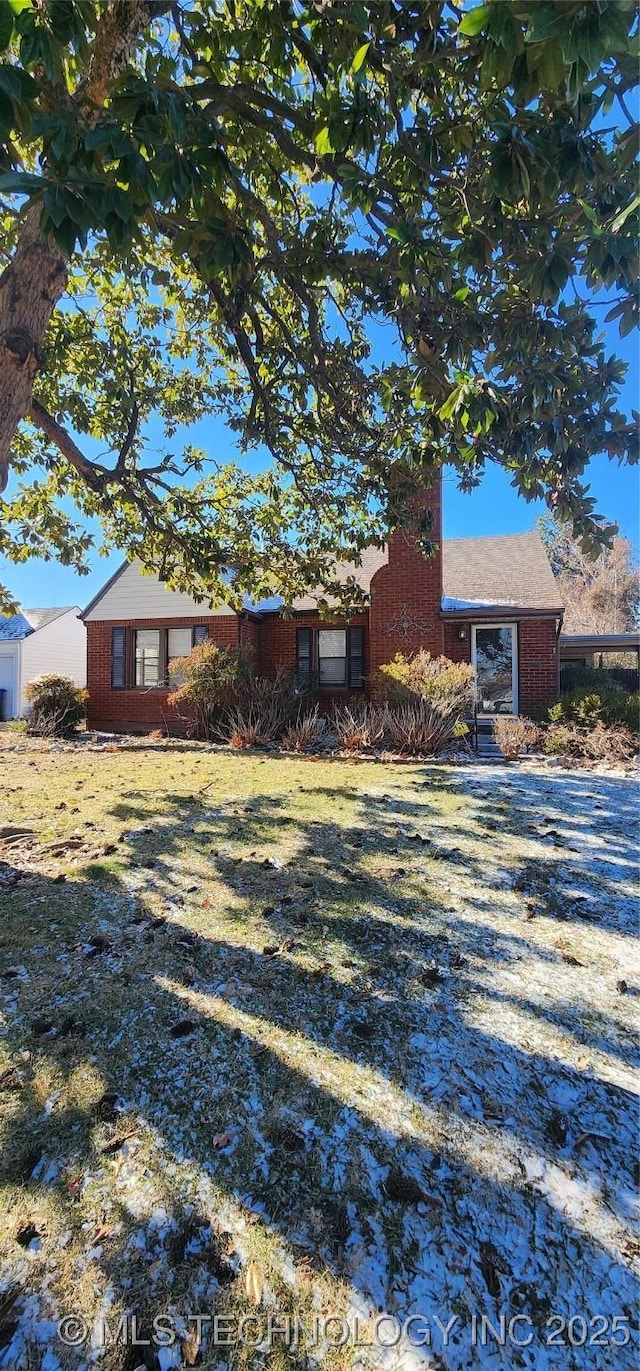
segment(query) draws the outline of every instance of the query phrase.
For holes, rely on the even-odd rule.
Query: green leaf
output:
[[[321,127],[315,137],[315,147],[318,154],[323,155],[332,153],[334,149],[331,139],[330,129],[326,125]]]
[[[618,213],[612,221],[609,227],[611,232],[615,234],[620,229],[627,219],[640,205],[640,195],[639,193],[626,208]]]
[[[12,37],[13,31],[13,14],[10,6],[7,0],[0,0],[0,51],[4,50],[8,47]]]
[[[370,46],[370,41],[367,41],[358,48],[352,61],[350,69],[351,73],[357,73],[363,65],[367,56]]]
[[[32,173],[10,172],[0,175],[0,190],[8,194],[19,194],[30,195],[43,189],[45,183],[43,178]]]
[[[483,4],[473,9],[463,16],[459,25],[459,32],[469,36],[474,36],[480,33],[488,23],[491,17],[491,6],[488,4]]]

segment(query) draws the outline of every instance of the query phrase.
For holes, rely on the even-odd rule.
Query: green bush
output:
[[[593,692],[608,692],[621,690],[612,677],[606,670],[580,664],[566,664],[561,666],[560,673],[561,694],[573,692],[578,689],[583,689]]]
[[[547,713],[547,718],[551,723],[568,722],[574,723],[584,728],[594,728],[598,723],[608,726],[621,726],[635,733],[640,732],[640,697],[639,693],[631,694],[613,689],[603,690],[595,690],[582,686],[562,694],[559,701],[550,707]]]
[[[53,737],[63,736],[74,729],[86,715],[86,703],[89,697],[88,690],[77,686],[71,678],[52,673],[39,676],[25,686],[25,696],[30,706],[27,723],[28,731],[42,736]]]
[[[372,691],[376,698],[390,704],[403,703],[419,700],[444,703],[448,708],[455,704],[462,714],[471,707],[473,698],[474,671],[472,666],[466,663],[456,663],[443,656],[433,658],[427,650],[421,650],[411,658],[398,653],[391,662],[381,666],[372,679]]]

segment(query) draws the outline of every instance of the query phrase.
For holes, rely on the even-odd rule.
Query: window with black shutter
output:
[[[124,689],[126,684],[126,629],[122,627],[114,627],[112,631],[111,672],[111,688],[116,689]]]
[[[201,625],[195,625],[193,628],[193,646],[197,646],[200,645],[208,639],[208,628],[206,624]]]
[[[322,629],[298,628],[296,632],[296,662],[298,674],[306,678],[317,673],[318,687],[328,689],[344,687],[356,690],[364,688],[364,628],[359,626],[346,629]]]

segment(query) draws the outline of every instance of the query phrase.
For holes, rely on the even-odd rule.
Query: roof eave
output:
[[[480,604],[471,608],[443,609],[439,612],[443,620],[462,620],[495,619],[501,621],[527,617],[561,617],[565,611],[562,606],[548,607],[538,607],[510,605],[498,606],[484,606]]]

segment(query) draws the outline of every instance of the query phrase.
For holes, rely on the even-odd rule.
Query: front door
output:
[[[518,710],[517,691],[517,630],[515,624],[474,625],[472,632],[473,662],[476,674],[476,694],[478,714],[491,716],[497,714],[516,714]]]

